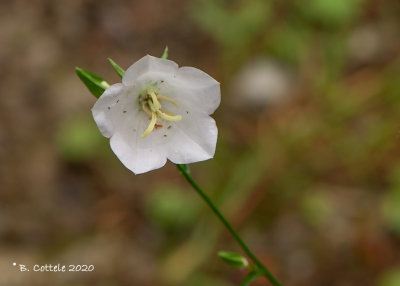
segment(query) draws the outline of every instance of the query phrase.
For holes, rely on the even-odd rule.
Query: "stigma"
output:
[[[176,101],[166,96],[157,93],[152,89],[148,89],[146,92],[145,97],[140,100],[139,101],[141,105],[142,109],[146,114],[150,116],[150,122],[147,128],[141,136],[141,138],[144,138],[150,134],[155,128],[158,122],[162,119],[169,121],[180,121],[183,117],[180,115],[176,115],[172,113],[168,112],[162,110],[162,106],[160,100],[168,101],[177,107],[179,106]]]

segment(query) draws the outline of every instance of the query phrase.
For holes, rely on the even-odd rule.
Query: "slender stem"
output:
[[[237,232],[226,219],[210,199],[196,183],[189,174],[187,166],[178,164],[177,167],[181,174],[191,185],[208,205],[230,232],[239,244],[243,250],[252,260],[274,286],[279,286],[281,285],[278,281],[266,267],[262,263],[249,248],[245,243]]]

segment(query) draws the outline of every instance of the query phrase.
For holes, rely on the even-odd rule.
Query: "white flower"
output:
[[[209,115],[213,113],[220,104],[220,87],[218,82],[204,72],[192,67],[179,67],[175,62],[146,55],[127,69],[122,79],[122,83],[111,85],[101,96],[92,108],[93,117],[103,136],[110,138],[110,144],[113,151],[123,164],[135,174],[143,173],[164,166],[167,159],[177,164],[186,164],[209,159],[214,156],[218,132],[215,121]]]

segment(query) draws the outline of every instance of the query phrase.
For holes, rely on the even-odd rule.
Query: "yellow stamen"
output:
[[[152,116],[152,113],[144,103],[142,106],[142,107],[146,114],[150,116]]]
[[[178,121],[182,119],[182,116],[180,115],[169,115],[159,110],[156,111],[156,112],[161,118],[171,121]]]
[[[141,136],[141,138],[145,138],[154,128],[157,121],[157,117],[156,112],[152,112],[152,117],[150,122],[146,130],[145,131]]]
[[[155,108],[154,112],[155,110],[159,110],[161,107],[161,105],[157,98],[157,97],[154,91],[150,90],[147,93],[150,95]]]
[[[159,107],[158,109],[150,99],[148,102],[148,103],[152,111],[153,112],[157,112],[155,111],[159,110]]]
[[[178,107],[178,103],[174,100],[168,97],[158,94],[153,90],[149,89],[146,96],[145,101],[142,105],[142,109],[147,115],[151,116],[150,122],[147,128],[141,136],[141,138],[145,138],[151,132],[159,127],[162,127],[162,120],[174,121],[178,121],[182,119],[182,115],[176,115],[172,113],[166,112],[161,111],[162,106],[159,100],[165,100],[173,104]]]
[[[179,104],[174,100],[170,98],[163,95],[158,94],[157,97],[157,98],[161,100],[165,100],[170,102],[176,106],[177,107],[179,107]]]

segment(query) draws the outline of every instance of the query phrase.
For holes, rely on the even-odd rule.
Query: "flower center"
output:
[[[139,102],[144,112],[150,116],[151,116],[150,122],[147,128],[141,136],[141,138],[145,138],[151,132],[152,132],[155,127],[157,122],[160,121],[160,118],[170,121],[180,121],[182,118],[182,116],[167,112],[161,110],[162,106],[159,100],[164,100],[169,102],[173,104],[178,107],[178,103],[174,100],[170,98],[163,95],[157,93],[152,89],[148,89],[144,98],[139,100]]]

